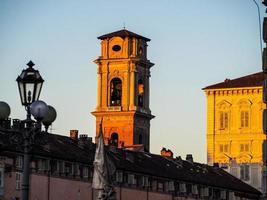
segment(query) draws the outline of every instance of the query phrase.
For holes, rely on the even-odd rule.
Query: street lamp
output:
[[[19,91],[22,105],[26,107],[27,113],[27,120],[30,120],[30,113],[29,106],[30,106],[32,102],[37,101],[39,98],[42,87],[42,85],[44,81],[41,76],[38,70],[36,70],[32,67],[35,65],[32,61],[29,61],[28,65],[27,63],[28,68],[22,71],[21,75],[18,76],[16,80],[18,84]]]
[[[35,64],[31,61],[27,64],[28,68],[23,70],[21,74],[17,77],[16,81],[17,81],[22,105],[26,107],[27,115],[26,120],[21,121],[23,125],[20,131],[23,138],[23,169],[22,192],[22,200],[29,200],[29,187],[30,165],[30,156],[29,152],[35,139],[36,134],[41,132],[41,123],[42,121],[47,131],[48,127],[56,118],[56,111],[53,107],[48,105],[44,102],[39,100],[39,98],[44,80],[42,78],[38,70],[35,70],[33,67]],[[8,119],[10,112],[10,108],[6,102],[0,102],[0,127],[4,120]],[[36,121],[30,119],[32,114]]]

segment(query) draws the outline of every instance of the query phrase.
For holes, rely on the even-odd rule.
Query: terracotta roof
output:
[[[134,37],[140,39],[142,39],[146,41],[150,41],[150,39],[137,34],[132,32],[125,29],[123,29],[118,31],[117,31],[103,35],[98,37],[98,39],[102,39],[101,40],[108,38],[111,38],[117,36],[124,38],[125,37]]]
[[[252,74],[238,78],[234,79],[225,79],[225,81],[223,82],[208,86],[204,88],[203,89],[203,90],[210,89],[230,88],[234,88],[249,87],[255,87],[260,86],[263,84],[264,76],[263,72],[257,72],[259,73]]]

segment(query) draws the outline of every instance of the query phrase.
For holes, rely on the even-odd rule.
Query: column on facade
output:
[[[149,95],[150,91],[149,80],[150,76],[149,71],[148,69],[147,72],[145,76],[145,84],[144,82],[145,86],[145,102],[144,106],[146,110],[150,111],[149,108],[149,97],[150,93]]]
[[[98,92],[97,99],[97,110],[99,110],[101,108],[102,104],[101,105],[102,95],[102,77],[101,68],[99,64],[98,68],[97,77],[98,84],[98,88],[97,92],[98,90],[97,94]]]
[[[130,110],[134,109],[135,103],[135,66],[132,62],[130,65]]]
[[[101,105],[102,109],[104,107],[108,107],[108,97],[109,99],[108,94],[109,94],[108,90],[109,90],[107,71],[103,71],[101,77],[101,87],[102,85],[101,90]]]

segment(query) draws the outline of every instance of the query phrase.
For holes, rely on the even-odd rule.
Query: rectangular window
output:
[[[244,144],[241,144],[240,147],[240,152],[244,152]]]
[[[123,181],[123,172],[117,171],[116,174],[116,182],[118,183],[122,183]]]
[[[88,178],[89,174],[88,171],[88,167],[83,167],[83,178]]]
[[[186,193],[186,184],[184,183],[180,183],[179,186],[179,191],[182,193]]]
[[[4,185],[4,169],[0,167],[0,187],[3,187]]]
[[[219,152],[222,153],[224,152],[227,153],[229,152],[229,149],[228,144],[220,144],[219,147]]]
[[[249,181],[250,177],[250,172],[249,165],[241,165],[240,168],[240,179],[245,181]]]
[[[229,150],[228,149],[228,145],[226,143],[224,146],[224,152],[228,152]]]
[[[16,172],[16,183],[15,181],[16,185],[15,188],[16,190],[20,190],[21,188],[21,176],[22,174],[20,172]]]
[[[65,166],[63,161],[58,161],[58,165],[59,173],[62,173],[60,174],[64,173],[65,169],[64,170]]]
[[[228,116],[228,112],[220,112],[219,116],[220,124],[220,129],[227,129],[228,127],[228,123],[229,117]]]
[[[73,168],[74,166],[74,175],[76,176],[80,176],[80,169],[79,164],[74,164]]]
[[[158,185],[157,190],[160,191],[165,191],[163,190],[164,188],[163,183],[162,182],[158,182]]]
[[[40,159],[39,161],[38,159],[38,170],[43,171],[49,170],[49,161],[44,159]]]
[[[15,164],[17,168],[22,169],[23,165],[23,157],[21,156],[17,156],[15,160],[16,163]]]
[[[68,177],[68,175],[73,175],[73,164],[71,163],[65,162],[65,166],[64,164],[65,169],[65,173]]]
[[[155,191],[157,190],[157,181],[155,180],[153,180],[151,184],[152,184],[152,190]]]
[[[249,126],[249,112],[247,111],[241,111],[241,128],[248,128]]]
[[[222,153],[223,151],[223,145],[221,143],[219,146],[219,152]]]
[[[168,184],[168,191],[175,191],[174,181],[173,183],[173,181],[169,181]]]
[[[240,152],[249,152],[249,144],[240,144]]]
[[[135,185],[136,183],[136,179],[134,174],[128,174],[128,184],[131,185]]]

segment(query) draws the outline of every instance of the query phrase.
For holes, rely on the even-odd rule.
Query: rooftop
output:
[[[205,90],[211,89],[234,88],[251,87],[257,87],[262,86],[264,78],[264,76],[263,72],[259,72],[257,73],[256,73],[241,77],[234,79],[225,79],[225,81],[212,85],[208,86],[202,89]]]
[[[107,153],[117,169],[131,173],[142,174],[147,176],[158,177],[164,179],[183,182],[203,185],[223,188],[234,191],[241,191],[247,194],[260,195],[261,193],[257,190],[231,175],[219,167],[183,160],[179,156],[178,158],[166,157],[159,155],[146,152],[139,152],[122,149],[118,149],[114,147],[107,147],[106,145]],[[82,163],[93,166],[93,163],[95,151],[95,144],[85,138],[81,138],[76,140],[69,137],[41,132],[36,137],[37,140],[34,145],[30,153],[35,156],[45,158],[45,157],[73,162]],[[23,154],[21,135],[18,131],[4,129],[0,127],[0,142],[1,156],[17,154]]]
[[[145,40],[146,41],[150,41],[150,39],[137,34],[132,32],[125,29],[124,29],[117,31],[103,35],[98,37],[98,39],[99,39],[103,40],[107,38],[111,38],[117,36],[124,38],[127,37],[132,37]]]

